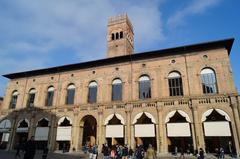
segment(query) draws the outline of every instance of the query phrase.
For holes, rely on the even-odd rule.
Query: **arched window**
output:
[[[116,39],[119,39],[119,33],[116,33]]]
[[[140,77],[139,80],[139,99],[142,99],[151,98],[151,87],[150,78],[146,75],[144,75]]]
[[[206,68],[201,71],[201,76],[202,86],[203,92],[204,94],[217,93],[217,85],[215,73],[212,69],[208,68]]]
[[[122,99],[122,81],[119,79],[114,79],[112,83],[112,101],[121,101]]]
[[[71,105],[74,104],[75,89],[76,88],[74,84],[70,84],[67,88],[67,92],[66,103],[67,105]]]
[[[111,38],[113,40],[115,40],[115,37],[114,33],[112,33]]]
[[[88,99],[88,103],[96,103],[97,99],[97,84],[94,80],[93,82],[90,82],[89,86]]]
[[[179,73],[175,71],[173,72],[171,72],[168,76],[168,80],[169,88],[170,96],[182,96],[183,94],[182,79],[180,73]]]
[[[30,88],[28,99],[27,106],[28,108],[33,107],[34,107],[35,96],[36,94],[36,90],[37,89],[33,88],[31,90]]]
[[[123,38],[123,31],[121,31],[120,34],[120,39]]]
[[[14,91],[12,94],[10,104],[9,108],[10,106],[10,109],[12,109],[16,108],[17,100],[19,94],[18,91]]]
[[[51,86],[48,88],[46,102],[46,106],[52,106],[53,102],[54,92],[54,88],[55,87]]]

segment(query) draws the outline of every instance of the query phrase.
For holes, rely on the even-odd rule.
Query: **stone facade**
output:
[[[1,109],[3,101],[3,99],[4,98],[0,97],[0,109]]]
[[[38,122],[41,119],[45,118],[49,120],[47,145],[52,150],[59,150],[63,142],[68,141],[70,150],[81,150],[86,140],[98,144],[100,148],[104,142],[114,143],[118,142],[130,145],[134,149],[137,143],[147,144],[151,141],[158,153],[167,153],[172,151],[173,146],[178,146],[179,149],[183,145],[185,150],[203,148],[207,151],[211,151],[207,145],[214,142],[221,143],[219,138],[229,139],[229,145],[239,153],[240,128],[239,113],[239,97],[233,80],[229,58],[230,49],[224,45],[230,41],[228,40],[209,43],[164,50],[158,52],[135,54],[130,60],[126,59],[129,55],[107,59],[103,62],[96,61],[92,63],[102,63],[91,67],[91,61],[87,66],[59,71],[68,66],[62,66],[57,70],[51,69],[39,70],[26,72],[22,74],[10,74],[4,76],[10,78],[6,91],[0,117],[0,121],[9,120],[11,125],[8,132],[9,134],[7,145],[7,149],[13,149],[20,132],[19,125],[19,121],[26,119],[28,122],[28,130],[23,129],[28,138],[36,134]],[[203,119],[209,116],[209,110],[213,112],[214,109],[227,119],[229,126],[231,136],[206,137]],[[204,94],[202,86],[201,71],[205,68],[210,68],[214,70],[217,82],[217,93]],[[177,111],[185,118],[190,135],[171,136],[168,124],[176,114]],[[169,81],[169,74],[174,71],[180,72],[182,80],[183,95],[179,96],[170,96]],[[123,136],[114,138],[106,137],[109,121],[113,119],[113,114],[121,121]],[[146,75],[150,78],[151,98],[139,99],[139,79],[142,75]],[[61,139],[57,141],[60,122],[63,116],[68,118],[70,122],[71,132],[70,139]],[[112,101],[112,81],[117,78],[122,80],[122,100],[118,101]],[[97,96],[96,103],[88,103],[89,91],[89,83],[94,80],[97,84]],[[137,124],[154,129],[154,136],[137,136]],[[66,104],[66,98],[69,84],[74,84],[75,87],[74,104]],[[52,106],[46,106],[46,100],[49,86],[54,86],[54,93]],[[29,93],[32,88],[36,89],[34,103],[32,107],[26,107],[29,99]],[[17,101],[14,109],[8,108],[11,102],[15,91],[17,91]],[[145,118],[141,123],[140,119],[144,113],[151,122],[145,125]],[[85,130],[89,130],[91,134],[87,137]]]

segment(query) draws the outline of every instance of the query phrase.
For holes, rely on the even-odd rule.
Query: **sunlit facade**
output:
[[[239,114],[239,98],[233,79],[229,57],[234,39],[228,39],[154,51],[139,53],[134,53],[134,37],[132,24],[126,15],[109,18],[107,42],[108,47],[107,58],[99,60],[56,67],[4,75],[9,81],[6,90],[0,117],[0,136],[2,149],[12,150],[20,142],[24,142],[34,134],[39,149],[46,145],[52,150],[61,150],[65,145],[70,151],[81,150],[84,144],[98,144],[100,148],[102,144],[106,142],[110,145],[117,144],[127,144],[134,148],[139,144],[143,144],[145,148],[151,143],[158,153],[171,153],[176,147],[181,148],[186,152],[192,152],[196,149],[202,148],[207,152],[214,152],[216,148],[224,147],[226,153],[236,150],[239,154],[240,127]]]

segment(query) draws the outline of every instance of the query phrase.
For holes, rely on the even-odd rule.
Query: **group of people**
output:
[[[105,159],[144,159],[142,158],[151,159],[155,159],[156,157],[155,151],[151,144],[149,144],[149,146],[145,153],[145,151],[143,145],[137,145],[137,146],[134,152],[131,147],[128,147],[128,145],[124,145],[124,146],[116,144],[111,147],[110,148],[106,142],[102,147],[102,151],[104,158]]]
[[[15,155],[15,159],[20,158],[21,158],[20,151],[22,150],[24,153],[24,159],[34,159],[34,158],[36,151],[36,144],[34,140],[34,136],[32,136],[27,142],[23,144],[24,143],[19,143],[17,146],[17,150]],[[42,159],[46,159],[47,157],[48,152],[48,148],[46,147],[44,147],[42,157]]]

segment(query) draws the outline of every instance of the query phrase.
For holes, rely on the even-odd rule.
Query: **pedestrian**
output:
[[[132,148],[130,146],[128,154],[129,159],[133,159],[133,156],[134,152]]]
[[[146,153],[146,159],[156,159],[155,151],[150,143]]]
[[[219,151],[220,151],[219,159],[220,157],[220,159],[224,159],[225,155],[224,157],[224,149],[221,147]]]
[[[21,158],[20,152],[21,148],[21,144],[19,142],[16,147],[16,150],[15,159],[20,158]]]
[[[144,149],[142,145],[138,145],[135,152],[135,157],[138,159],[143,159],[144,157]]]
[[[43,150],[42,159],[47,159],[48,151],[49,151],[47,147],[44,147]]]
[[[93,153],[92,158],[92,159],[96,159],[98,155],[98,146],[95,144],[92,148],[92,155]]]
[[[91,145],[90,145],[88,150],[89,154],[89,159],[92,159],[93,157],[93,150]]]
[[[128,147],[129,146],[125,145],[122,150],[122,159],[128,159]]]
[[[181,155],[180,156],[181,159],[185,159],[184,152],[183,148],[180,148]]]
[[[102,158],[104,159],[108,159],[110,154],[109,153],[109,148],[107,143],[105,143],[104,145],[103,143],[102,152],[104,157]]]
[[[116,153],[115,146],[113,146],[111,152],[110,153],[110,157],[111,159],[115,159],[116,157]]]
[[[199,153],[199,157],[197,158],[201,159],[204,159],[204,152],[202,148],[200,148]]]
[[[117,144],[116,147],[116,159],[121,159],[122,157],[122,146]]]
[[[33,159],[35,155],[36,151],[36,144],[34,140],[34,136],[33,135],[30,139],[30,140],[27,141],[24,148],[25,152],[24,157],[24,159]]]
[[[175,146],[174,151],[174,155],[177,156],[178,149],[177,146]]]

